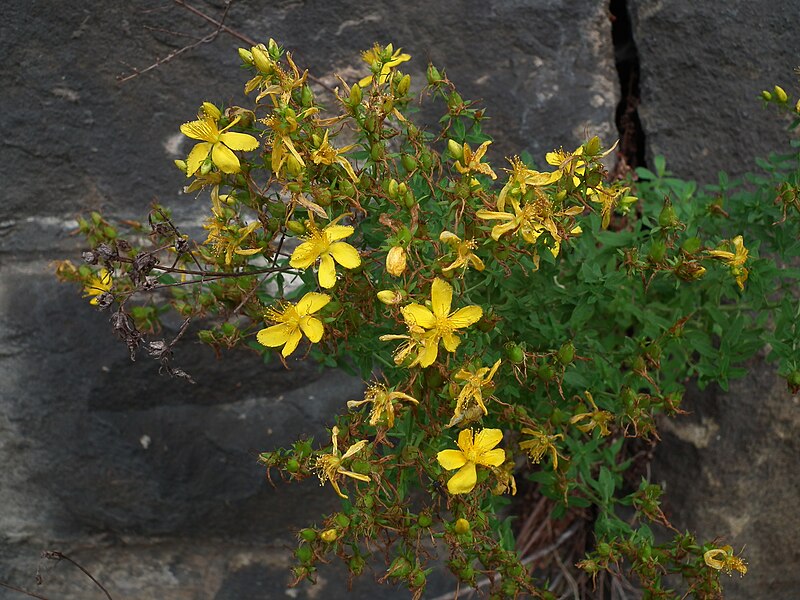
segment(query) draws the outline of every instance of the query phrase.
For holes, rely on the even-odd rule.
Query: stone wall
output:
[[[177,127],[195,113],[200,101],[239,101],[244,75],[238,68],[237,39],[225,34],[123,84],[116,79],[214,31],[205,21],[174,4],[156,1],[57,3],[47,0],[10,0],[0,23],[3,81],[1,162],[4,166],[6,195],[0,213],[0,465],[0,580],[32,589],[42,549],[59,549],[81,561],[120,598],[221,599],[282,597],[293,531],[337,504],[334,495],[314,484],[270,487],[253,458],[258,451],[285,444],[302,431],[321,437],[331,416],[359,391],[358,381],[296,361],[289,372],[239,353],[218,362],[206,348],[185,343],[180,362],[199,382],[195,387],[158,376],[155,364],[131,363],[102,315],[91,310],[75,289],[54,282],[51,260],[79,256],[81,242],[71,235],[77,214],[97,208],[117,218],[142,218],[154,197],[173,208],[179,221],[191,214],[192,198],[181,194],[185,179],[170,163],[189,150]],[[365,72],[357,54],[377,41],[392,41],[415,57],[408,70],[421,82],[428,59],[445,69],[467,98],[482,98],[489,109],[488,131],[497,139],[489,158],[499,167],[503,156],[528,151],[537,158],[555,146],[573,147],[595,132],[607,141],[617,136],[614,117],[620,95],[607,5],[583,0],[497,0],[376,2],[239,0],[232,5],[225,24],[255,39],[275,38],[318,76],[332,83],[334,71],[351,78]],[[720,167],[745,170],[753,157],[777,146],[783,138],[781,127],[753,101],[759,90],[776,82],[789,82],[798,53],[797,17],[786,0],[778,18],[774,2],[735,0],[721,9],[695,9],[690,1],[630,1],[641,72],[641,114],[648,156],[661,152],[681,175],[712,178]],[[88,583],[76,569],[41,564],[45,583],[36,592],[59,599],[87,598]],[[756,565],[768,569],[769,538],[713,519],[714,531],[747,545],[752,567],[746,586],[765,582]],[[659,474],[669,484],[696,464],[677,436],[667,436]],[[689,524],[704,518],[695,498],[671,487],[675,514]],[[323,572],[320,589],[299,591],[295,598],[344,594],[342,572]],[[743,496],[719,497],[718,505],[748,517],[756,508]],[[719,431],[704,450],[728,458],[727,422],[719,421]],[[798,493],[795,483],[776,487],[772,506],[788,506]],[[730,416],[741,414],[749,398],[747,390],[725,396]],[[769,533],[786,515],[773,512],[755,519]],[[222,1],[198,2],[197,7],[218,18]],[[783,564],[785,584],[799,586],[790,564]],[[741,594],[744,587],[732,583],[730,598],[759,597]],[[771,401],[777,412],[789,399],[776,394]],[[365,582],[352,595],[372,597]],[[740,435],[764,435],[749,429]],[[731,460],[749,460],[732,452]]]

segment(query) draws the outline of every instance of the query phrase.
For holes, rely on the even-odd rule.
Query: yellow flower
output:
[[[456,380],[466,381],[466,383],[460,392],[457,401],[455,409],[455,416],[459,416],[470,404],[475,403],[482,409],[484,415],[488,414],[483,397],[483,388],[492,386],[492,379],[500,365],[501,360],[497,360],[491,368],[487,367],[482,367],[474,371],[469,370],[462,368],[455,375]]]
[[[240,162],[232,150],[248,151],[258,149],[259,143],[256,138],[247,134],[227,131],[240,120],[240,116],[235,117],[226,127],[220,130],[218,124],[221,114],[218,108],[210,103],[204,102],[197,120],[185,123],[180,128],[181,132],[188,137],[202,141],[193,147],[187,159],[187,176],[191,177],[195,173],[210,154],[212,162],[222,171],[226,173],[236,173],[240,171]]]
[[[344,242],[338,241],[353,234],[354,228],[350,226],[335,225],[345,215],[342,215],[320,230],[312,220],[309,222],[307,235],[304,242],[295,249],[290,258],[290,265],[295,268],[306,269],[312,266],[319,258],[320,264],[318,273],[319,285],[324,288],[332,288],[336,281],[335,261],[343,267],[349,269],[355,269],[362,263],[358,252],[353,246]]]
[[[312,161],[316,164],[320,164],[331,165],[335,163],[342,166],[353,181],[357,181],[358,179],[349,161],[341,154],[353,148],[355,145],[350,145],[337,150],[328,141],[330,131],[326,129],[321,143],[318,148],[311,152]]]
[[[554,210],[552,200],[543,194],[539,194],[532,202],[521,205],[519,199],[512,197],[508,198],[514,213],[483,210],[477,211],[476,216],[480,219],[505,221],[492,227],[491,236],[496,241],[506,233],[518,233],[528,243],[535,244],[543,232],[548,232],[553,240],[552,245],[548,248],[553,256],[557,256],[560,251],[560,246],[564,235],[560,232],[556,217],[569,218],[575,217],[583,211],[583,206],[574,206],[558,211]],[[570,234],[576,235],[582,232],[579,226],[570,229]],[[534,262],[538,269],[538,253],[534,257]]]
[[[384,48],[376,43],[373,48],[362,53],[362,58],[370,67],[374,72],[378,70],[378,65],[380,65],[380,73],[378,79],[378,84],[383,84],[387,82],[392,68],[411,59],[410,55],[402,52],[402,48],[398,48],[395,52],[391,43]],[[361,79],[357,84],[361,87],[365,87],[372,83],[374,76],[370,75]]]
[[[407,394],[395,391],[388,391],[384,385],[379,383],[374,383],[366,390],[364,399],[359,401],[348,401],[347,405],[350,409],[355,408],[371,401],[372,407],[370,414],[369,424],[375,426],[380,422],[385,412],[386,415],[386,421],[388,428],[392,428],[394,423],[395,413],[393,402],[396,400],[405,400],[415,404],[419,404],[418,400]]]
[[[397,277],[403,274],[406,268],[406,252],[402,246],[393,246],[387,254],[386,261],[386,271],[391,275]]]
[[[520,195],[524,195],[527,191],[527,186],[529,185],[538,187],[550,184],[561,178],[561,172],[557,171],[549,173],[544,173],[529,169],[517,156],[509,160],[513,169],[505,169],[510,175],[508,182],[502,189],[498,197],[497,204],[497,208],[501,211],[504,209],[506,197],[513,189],[517,188]]]
[[[456,162],[455,166],[458,171],[463,174],[467,174],[473,172],[487,175],[493,179],[497,179],[497,175],[488,164],[481,163],[481,160],[486,152],[488,147],[492,141],[485,141],[479,146],[477,150],[473,153],[467,142],[463,144],[463,157]]]
[[[439,240],[446,243],[457,252],[457,259],[451,264],[441,270],[445,272],[451,271],[461,267],[468,267],[470,265],[478,271],[483,271],[485,267],[483,261],[472,252],[478,246],[473,239],[462,241],[458,236],[451,232],[447,231],[443,231],[439,236]]]
[[[607,411],[598,409],[590,392],[585,393],[586,399],[594,410],[574,415],[570,420],[570,424],[576,424],[577,428],[584,433],[588,433],[597,427],[603,437],[611,434],[607,424],[613,420],[613,414]]]
[[[734,569],[739,572],[742,576],[747,573],[747,567],[745,561],[739,556],[734,556],[732,547],[727,545],[720,548],[715,548],[705,552],[703,557],[706,565],[717,570],[724,570],[729,576]]]
[[[367,445],[368,441],[364,440],[359,441],[354,444],[343,454],[338,450],[338,440],[339,428],[335,425],[332,430],[332,453],[328,454],[324,454],[318,457],[314,467],[320,480],[320,485],[324,485],[326,481],[329,481],[338,495],[345,500],[349,497],[342,493],[337,482],[338,475],[344,475],[362,481],[370,481],[369,476],[346,470],[342,466],[343,462],[361,450]]]
[[[749,274],[748,270],[744,265],[748,257],[748,251],[743,242],[743,237],[740,235],[732,239],[730,243],[733,247],[733,252],[726,250],[708,250],[707,254],[722,261],[730,267],[731,274],[733,274],[737,284],[742,291],[744,288],[744,283],[747,279]],[[722,247],[726,248],[730,246],[726,241]]]
[[[258,220],[242,228],[229,226],[225,224],[227,220],[222,213],[217,211],[212,207],[215,217],[211,217],[202,227],[210,232],[204,244],[212,246],[213,252],[218,256],[225,254],[225,265],[232,264],[234,254],[248,256],[261,252],[261,248],[241,248],[242,243],[246,240],[259,225]]]
[[[549,452],[552,458],[553,464],[553,470],[557,469],[559,454],[555,446],[554,442],[564,438],[562,434],[551,435],[542,430],[536,430],[529,428],[523,428],[521,432],[532,437],[519,443],[520,449],[527,452],[532,462],[536,465],[541,461],[545,454]]]
[[[481,307],[474,305],[468,306],[451,313],[452,295],[454,289],[443,279],[436,278],[432,284],[431,299],[432,310],[414,302],[400,309],[408,326],[425,329],[424,342],[417,360],[422,367],[430,366],[437,359],[439,340],[443,341],[445,348],[448,352],[455,352],[460,342],[459,337],[454,333],[459,329],[466,327],[478,321],[483,313]]]
[[[503,435],[501,429],[484,429],[476,434],[470,428],[460,431],[457,444],[460,450],[443,450],[437,454],[437,460],[442,467],[447,470],[459,469],[457,473],[447,481],[448,491],[452,494],[459,494],[471,492],[477,483],[477,476],[476,465],[491,467],[497,467],[505,463],[505,450],[495,447],[502,439]]]
[[[83,297],[91,297],[90,304],[95,306],[99,304],[101,296],[106,293],[110,292],[112,285],[112,278],[111,273],[102,267],[99,272],[95,275],[90,276],[86,281],[84,285],[84,293]]]
[[[297,304],[286,304],[282,310],[267,309],[266,318],[278,324],[260,330],[257,335],[257,339],[260,344],[269,347],[283,346],[281,353],[284,357],[289,356],[297,347],[304,334],[313,343],[319,342],[324,334],[324,328],[322,322],[311,315],[321,309],[330,302],[330,295],[310,292],[303,296]]]
[[[573,153],[569,153],[561,149],[546,154],[546,162],[551,165],[556,166],[559,177],[566,175],[572,178],[572,184],[576,187],[580,184],[580,180],[575,174],[583,174],[585,171],[586,160],[582,157],[584,149],[581,145]]]

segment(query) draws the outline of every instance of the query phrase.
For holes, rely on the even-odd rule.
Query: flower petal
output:
[[[212,152],[212,161],[218,166],[220,170],[226,173],[238,173],[240,170],[240,164],[238,159],[233,152],[220,142],[213,145]]]
[[[300,316],[304,316],[312,314],[320,310],[330,302],[331,298],[329,295],[315,292],[309,292],[302,297],[298,302],[296,306],[296,310]]]
[[[463,453],[460,450],[448,449],[442,451],[437,454],[437,460],[442,467],[447,470],[452,470],[460,468],[466,464],[467,460]]]
[[[452,296],[453,290],[449,283],[442,279],[436,278],[432,284],[431,295],[431,302],[434,315],[438,317],[448,317],[452,302]]]
[[[332,288],[336,282],[336,274],[334,261],[330,254],[325,253],[321,257],[318,277],[320,286],[327,289]]]
[[[474,441],[474,445],[476,452],[481,454],[488,452],[498,444],[502,440],[503,436],[502,430],[498,429],[483,429],[475,435]]]
[[[462,328],[467,327],[478,321],[482,316],[483,312],[481,307],[476,305],[472,305],[460,309],[456,311],[449,317],[448,321],[451,326],[455,328]]]
[[[259,146],[259,140],[251,135],[235,132],[225,132],[218,137],[223,144],[232,150],[247,151],[251,151],[257,149]]]
[[[274,325],[261,330],[257,333],[257,341],[261,344],[268,347],[277,347],[285,344],[289,338],[291,331],[295,328],[294,325],[287,323],[281,323],[283,324]]]
[[[203,143],[196,144],[190,152],[187,159],[187,177],[190,177],[196,173],[211,151],[212,144],[203,142]]]
[[[427,367],[434,363],[438,355],[438,351],[439,337],[432,337],[425,340],[425,341],[418,357],[419,363],[423,368]]]
[[[445,347],[448,352],[455,352],[460,344],[460,340],[458,336],[450,332],[442,334],[442,339]]]
[[[344,242],[334,242],[329,247],[329,252],[332,256],[339,264],[348,269],[353,269],[361,265],[361,259],[359,253],[353,246]]]
[[[302,334],[299,328],[295,327],[290,331],[288,339],[281,352],[282,356],[285,357],[289,356],[297,347],[299,343],[302,338]]]
[[[471,462],[467,462],[447,483],[448,491],[452,494],[460,494],[467,493],[473,490],[477,481],[477,475],[475,463]]]
[[[329,225],[323,229],[325,236],[330,243],[347,237],[353,234],[354,230],[353,226],[335,225]]]
[[[309,316],[301,317],[299,325],[301,330],[312,343],[316,343],[320,341],[324,333],[324,328],[322,322],[317,318]]]
[[[425,307],[416,303],[412,303],[402,308],[401,311],[407,324],[414,325],[428,329],[434,328],[436,323],[436,319],[433,313]]]
[[[352,456],[361,450],[362,448],[368,444],[368,440],[361,440],[350,446],[350,447],[343,455],[341,458],[343,460]]]
[[[506,457],[505,450],[498,448],[479,455],[477,463],[486,466],[492,466],[496,467],[502,465],[505,461]]]
[[[319,256],[318,245],[313,239],[302,243],[293,251],[290,260],[290,264],[293,268],[306,269],[312,265]]]
[[[460,449],[465,452],[471,450],[473,443],[473,431],[470,429],[463,429],[459,434],[458,438],[457,443]]]

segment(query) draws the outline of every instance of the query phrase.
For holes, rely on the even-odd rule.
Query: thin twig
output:
[[[175,3],[212,24],[217,26],[220,30],[225,32],[251,46],[256,46],[257,42],[248,36],[237,31],[223,24],[212,17],[191,6],[184,0],[174,0]],[[336,95],[335,90],[322,80],[310,74],[309,73],[308,78],[325,89],[332,94]]]
[[[561,546],[577,532],[582,526],[582,522],[578,521],[560,535],[555,542],[525,558],[521,562],[522,566],[527,566],[532,563],[549,554]],[[473,587],[467,587],[460,591],[468,593],[473,592],[490,584],[493,582],[488,578],[484,578]],[[454,597],[454,592],[452,591],[436,597],[432,600],[449,600]],[[498,575],[497,579],[501,578]]]
[[[49,600],[48,598],[36,594],[20,588],[18,588],[3,582],[0,582],[0,587],[3,587],[19,593],[27,595],[27,596],[41,600]]]
[[[63,559],[71,563],[81,571],[98,587],[104,592],[108,600],[114,600],[108,591],[88,570],[71,558],[61,552],[55,551],[44,551],[42,554],[42,558],[59,561]]]
[[[218,25],[217,29],[194,43],[171,52],[167,56],[162,59],[158,59],[152,64],[145,68],[140,70],[134,68],[134,72],[127,76],[117,78],[119,83],[124,83],[140,75],[156,68],[172,60],[180,55],[205,43],[209,43],[215,40],[223,30],[223,26],[227,29],[222,23],[226,17],[233,0],[228,0],[225,5],[222,16],[220,21],[213,20]]]

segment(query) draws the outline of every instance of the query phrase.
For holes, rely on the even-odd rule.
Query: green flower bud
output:
[[[308,107],[312,106],[314,98],[313,92],[309,86],[305,85],[302,89],[301,96],[301,103],[304,107]]]
[[[409,173],[413,172],[418,166],[416,158],[414,156],[407,154],[403,154],[401,158],[401,162],[405,170]]]
[[[676,213],[671,203],[667,201],[659,214],[658,221],[659,226],[663,228],[672,228],[679,224]]]
[[[459,160],[463,158],[463,146],[452,139],[448,139],[447,146],[448,151],[452,158]]]
[[[434,85],[442,81],[442,76],[438,69],[432,64],[429,64],[427,70],[426,77],[427,75],[427,80],[430,85]]]
[[[787,94],[783,88],[777,85],[773,87],[775,96],[779,102],[783,103],[787,102],[788,98]]]
[[[772,99],[772,95],[769,91],[765,90],[764,89],[761,93],[761,97],[766,101],[771,101]]]
[[[666,255],[667,248],[665,242],[662,240],[658,239],[653,241],[651,245],[648,253],[648,257],[652,262],[657,264],[662,263]]]
[[[405,96],[408,92],[410,88],[411,79],[409,74],[405,74],[400,80],[397,86],[397,93],[401,96]]]
[[[339,512],[334,518],[335,523],[342,528],[347,528],[350,524],[350,519],[345,515]]]
[[[601,144],[599,137],[593,136],[585,145],[586,153],[590,155],[594,155],[598,154],[600,150]]]
[[[349,104],[351,108],[354,108],[361,104],[362,98],[363,96],[362,91],[359,85],[355,85],[350,89],[349,98]]]
[[[563,365],[568,365],[573,361],[575,352],[575,348],[572,342],[567,342],[558,349],[557,355],[557,360]]]
[[[252,65],[254,60],[253,54],[249,51],[243,48],[238,48],[238,53],[243,63],[247,64]]]
[[[307,544],[302,544],[296,549],[295,554],[298,560],[302,563],[307,563],[311,561],[313,554],[311,547]]]
[[[317,537],[317,533],[314,529],[306,528],[300,531],[300,538],[308,542],[313,542]]]
[[[298,236],[306,234],[306,228],[300,221],[292,220],[287,223],[287,229],[292,233]]]

